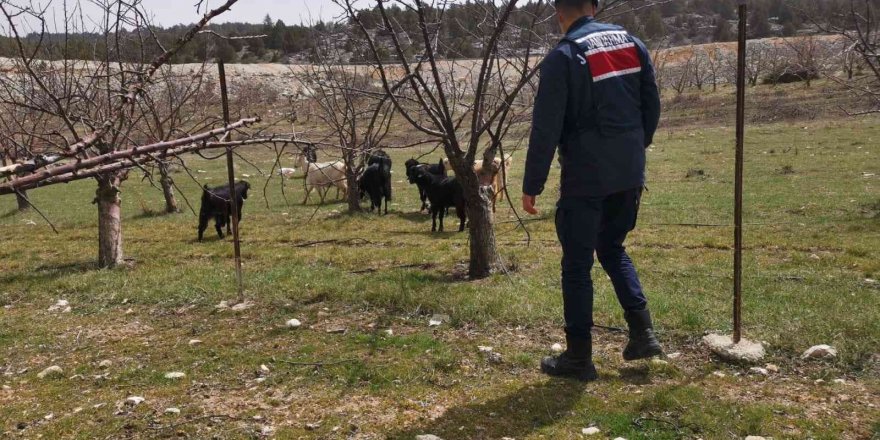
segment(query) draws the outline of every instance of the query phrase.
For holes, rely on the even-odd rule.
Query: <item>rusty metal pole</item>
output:
[[[234,247],[234,254],[239,303],[244,301],[241,260],[238,209],[238,202],[235,196],[235,179],[233,155],[232,147],[226,147],[228,179],[230,191],[230,202]],[[229,104],[224,62],[218,59],[218,65],[224,123],[227,127],[230,123]],[[227,142],[233,139],[231,133],[227,133],[226,138]]]
[[[736,84],[737,90],[736,135],[735,186],[734,271],[734,293],[733,316],[734,326],[733,343],[739,343],[742,336],[742,259],[743,237],[743,200],[744,142],[745,104],[745,77],[747,33],[747,0],[739,0],[738,9],[739,20],[737,78]]]

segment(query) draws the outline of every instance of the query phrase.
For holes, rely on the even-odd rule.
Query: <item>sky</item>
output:
[[[268,13],[274,21],[280,19],[289,25],[313,22],[320,20],[330,21],[340,17],[341,10],[329,0],[239,0],[230,10],[214,20],[215,23],[231,22],[240,22],[261,23]],[[156,24],[165,27],[181,24],[190,24],[198,20],[205,11],[197,12],[195,6],[198,0],[143,0],[142,4]],[[63,14],[63,0],[8,0],[12,5],[23,6],[31,4],[37,5],[38,9],[47,8],[47,12],[59,19]],[[68,0],[68,4],[80,3],[87,23],[101,16],[99,9],[89,0]],[[34,30],[35,21],[21,18],[19,22],[25,29],[20,29],[26,32]],[[226,0],[206,0],[210,9],[219,5]],[[8,30],[4,19],[0,24],[0,35],[8,35]]]

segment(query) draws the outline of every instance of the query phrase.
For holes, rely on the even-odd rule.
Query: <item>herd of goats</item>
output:
[[[435,164],[422,163],[415,159],[406,160],[405,165],[408,182],[417,186],[421,203],[420,211],[428,210],[432,217],[432,232],[437,232],[439,219],[439,231],[444,232],[443,220],[450,208],[454,208],[460,221],[459,232],[463,232],[467,218],[464,193],[461,184],[453,177],[448,176],[449,160],[444,158]],[[317,190],[323,204],[329,190],[336,187],[336,197],[346,196],[348,191],[344,161],[318,162],[316,152],[308,149],[295,155],[294,162],[297,168],[282,168],[278,173],[286,177],[303,176],[305,183],[305,198],[303,204],[307,203],[313,190]],[[197,239],[201,241],[209,223],[213,218],[219,238],[224,238],[223,227],[230,234],[231,225],[232,199],[236,202],[238,219],[242,219],[242,209],[251,186],[246,180],[235,183],[232,189],[227,185],[212,188],[205,185],[202,196]],[[369,154],[367,164],[358,181],[360,200],[370,199],[370,212],[377,211],[382,214],[384,200],[384,214],[388,214],[388,202],[392,200],[392,159],[385,151],[379,150]],[[474,169],[482,186],[491,188],[493,211],[497,202],[503,195],[506,184],[506,172],[512,164],[512,156],[505,156],[503,165],[501,158],[495,158],[491,167],[485,167],[482,160],[474,161]]]

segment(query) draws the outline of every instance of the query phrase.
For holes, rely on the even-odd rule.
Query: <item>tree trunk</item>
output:
[[[22,190],[16,193],[16,197],[18,209],[19,212],[24,212],[29,210],[31,206],[27,199],[26,191]]]
[[[177,213],[179,211],[173,188],[173,181],[169,174],[168,164],[165,162],[159,162],[160,180],[166,204],[165,213]]]
[[[492,271],[497,268],[500,260],[498,256],[494,228],[494,217],[492,212],[490,195],[487,191],[480,188],[479,181],[476,175],[471,172],[472,177],[469,175],[463,178],[458,177],[463,186],[467,203],[468,225],[470,249],[469,276],[472,280],[485,278],[491,275]]]
[[[121,218],[121,202],[119,187],[125,176],[124,172],[113,172],[97,176],[98,184],[95,201],[98,207],[99,249],[98,262],[99,268],[113,268],[123,263],[122,231]]]
[[[349,214],[363,211],[360,204],[360,189],[358,183],[357,175],[351,171],[346,171],[346,178],[348,189],[347,198]]]
[[[497,266],[499,261],[496,244],[491,207],[487,198],[480,196],[484,203],[468,204],[468,221],[470,249],[469,275],[471,279],[480,279],[488,277]]]

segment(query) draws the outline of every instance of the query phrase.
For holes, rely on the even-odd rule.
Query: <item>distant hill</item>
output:
[[[346,61],[366,61],[365,50],[358,48],[359,37],[348,24],[319,22],[309,26],[290,26],[267,15],[261,24],[237,23],[214,24],[210,27],[216,33],[230,37],[261,35],[265,37],[249,39],[222,39],[209,35],[201,35],[174,58],[173,63],[191,63],[218,58],[228,62],[247,63],[300,63],[313,59],[317,42],[332,42],[336,53]],[[653,46],[669,47],[730,41],[734,39],[736,0],[674,0],[661,5],[615,15],[609,20],[624,26]],[[810,9],[815,16],[834,17],[834,12],[844,10],[846,0],[751,0],[749,21],[751,38],[788,36],[816,31],[813,27],[802,19],[801,9]],[[479,55],[481,45],[469,31],[479,26],[480,13],[471,9],[483,7],[469,1],[451,6],[445,15],[446,24],[440,30],[443,43],[438,50],[441,57],[452,59],[465,59]],[[389,12],[402,28],[405,40],[413,42],[406,56],[420,53],[417,19],[413,12],[390,6]],[[81,33],[68,38],[68,58],[87,59],[102,44],[101,35]],[[170,44],[187,30],[187,25],[151,29],[163,44]],[[377,35],[382,36],[381,19],[376,10],[360,11],[360,19]],[[0,57],[15,57],[18,49],[10,38],[0,37]],[[546,20],[537,31],[551,42],[555,40],[557,31],[555,20]],[[62,41],[62,35],[49,35],[44,41],[44,46]],[[141,35],[132,32],[128,41],[133,47],[139,43]],[[47,50],[44,57],[57,59],[63,55],[57,50]],[[530,2],[520,7],[521,11],[535,11],[536,3]],[[28,44],[37,44],[39,35],[29,35]],[[122,50],[128,54],[140,54],[140,50]],[[389,46],[386,57],[393,59]],[[868,0],[879,4],[880,0]]]

